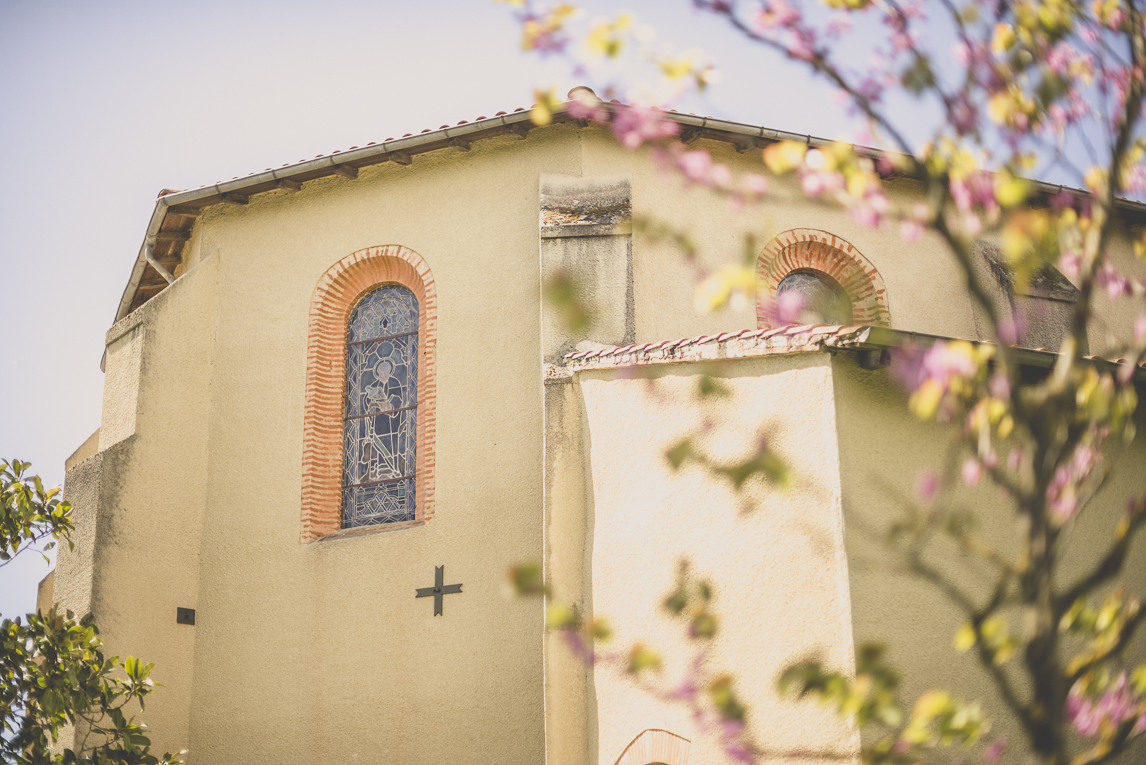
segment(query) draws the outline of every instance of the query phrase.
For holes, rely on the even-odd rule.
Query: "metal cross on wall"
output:
[[[434,616],[443,615],[443,596],[447,594],[462,593],[462,584],[458,584],[444,585],[444,565],[442,566],[437,566],[435,570],[435,585],[432,587],[420,588],[416,589],[416,598],[434,596]]]

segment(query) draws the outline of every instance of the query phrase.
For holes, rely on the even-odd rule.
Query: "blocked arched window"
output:
[[[790,273],[780,280],[776,291],[778,299],[789,292],[799,297],[804,309],[805,318],[808,323],[831,325],[846,325],[851,323],[852,317],[851,302],[847,293],[834,280],[822,273],[809,270],[798,270]]]
[[[767,299],[773,300],[783,291],[791,290],[799,292],[806,299],[805,306],[814,303],[819,306],[813,313],[826,314],[822,323],[844,323],[862,325],[891,326],[890,313],[886,288],[877,270],[854,246],[829,232],[806,229],[793,229],[777,236],[764,248],[757,260],[756,268],[759,297],[757,308],[757,327],[769,327],[773,317],[767,306]]]
[[[336,263],[320,280],[311,301],[303,437],[301,540],[307,542],[339,532],[363,527],[401,528],[426,522],[433,517],[434,495],[436,372],[436,296],[432,275],[422,257],[407,248],[395,245],[361,250]]]

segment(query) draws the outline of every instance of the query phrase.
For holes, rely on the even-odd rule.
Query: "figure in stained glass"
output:
[[[412,520],[416,518],[416,468],[418,301],[408,288],[389,284],[365,295],[352,310],[347,331],[342,528]]]

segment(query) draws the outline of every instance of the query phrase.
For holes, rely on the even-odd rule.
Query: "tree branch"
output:
[[[1056,599],[1056,610],[1060,616],[1079,598],[1091,593],[1097,588],[1111,580],[1121,572],[1135,532],[1146,522],[1146,494],[1142,497],[1132,500],[1126,512],[1120,520],[1116,528],[1112,545],[1094,569]]]

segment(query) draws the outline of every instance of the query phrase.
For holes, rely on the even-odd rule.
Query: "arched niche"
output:
[[[756,267],[758,296],[757,303],[757,328],[764,328],[772,326],[767,302],[775,300],[778,284],[794,271],[806,271],[823,274],[839,285],[851,301],[852,325],[891,326],[886,287],[876,268],[850,243],[828,232],[810,229],[792,229],[777,236],[765,246],[758,257]]]

